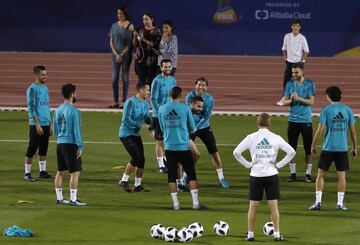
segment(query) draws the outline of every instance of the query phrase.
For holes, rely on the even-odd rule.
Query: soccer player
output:
[[[193,205],[193,209],[197,210],[200,209],[206,209],[206,206],[199,203],[197,178],[189,145],[189,134],[195,130],[195,124],[190,110],[188,106],[180,102],[182,90],[178,86],[171,89],[170,95],[171,97],[171,102],[160,107],[158,116],[161,129],[164,134],[165,154],[167,159],[168,173],[168,180],[169,188],[173,203],[173,210],[180,210],[180,205],[177,196],[177,188],[176,183],[178,166],[179,162],[183,167],[189,182],[189,186],[192,197]]]
[[[278,207],[278,200],[280,196],[278,173],[278,169],[286,165],[295,155],[294,149],[283,139],[269,130],[270,124],[270,117],[267,113],[263,113],[258,116],[257,121],[258,131],[247,136],[235,149],[233,154],[237,161],[239,162],[247,168],[251,168],[249,183],[249,201],[250,199],[248,214],[248,231],[246,241],[254,241],[254,228],[257,206],[258,208],[264,192],[266,193],[268,204],[270,208],[272,221],[274,225],[274,241],[280,241],[285,239],[280,234],[280,226],[279,228],[280,217]],[[286,152],[286,156],[280,161],[276,163],[277,156],[280,149]],[[251,155],[251,162],[247,161],[242,154],[245,150],[249,150]]]
[[[167,169],[164,163],[164,154],[163,135],[160,128],[159,124],[158,113],[160,106],[164,105],[170,101],[169,94],[170,90],[175,87],[177,82],[175,78],[170,75],[172,70],[172,63],[170,59],[164,59],[160,62],[162,74],[156,76],[152,83],[151,88],[151,92],[150,99],[152,106],[152,111],[153,123],[155,134],[155,139],[156,143],[155,148],[156,156],[159,167],[160,172],[167,173]]]
[[[312,81],[304,77],[304,67],[302,63],[298,63],[293,65],[292,71],[293,79],[286,84],[283,100],[285,105],[290,107],[288,119],[288,129],[287,131],[289,144],[296,150],[298,139],[300,134],[302,135],[305,154],[306,171],[305,172],[305,180],[308,184],[312,182],[311,174],[312,168],[311,144],[313,136],[312,121],[312,107],[314,103],[316,94],[315,89],[315,83]],[[295,158],[290,161],[290,170],[291,174],[287,181],[292,182],[296,181],[296,160]]]
[[[149,94],[149,85],[142,83],[138,83],[136,87],[137,94],[129,99],[125,102],[121,125],[119,131],[119,137],[126,150],[132,158],[126,167],[122,179],[118,182],[125,192],[146,192],[147,190],[143,187],[141,183],[144,170],[145,159],[144,154],[144,148],[140,134],[140,130],[145,124],[150,125],[151,121],[149,110],[149,106],[146,100]],[[128,184],[129,176],[134,169],[136,169],[135,185],[132,190]]]
[[[349,209],[344,205],[343,199],[344,200],[346,185],[346,172],[349,168],[348,151],[348,127],[350,131],[352,147],[350,154],[353,160],[357,158],[357,143],[355,125],[355,119],[351,108],[344,104],[340,103],[342,92],[338,87],[335,86],[326,88],[327,100],[331,103],[323,109],[320,115],[319,124],[312,143],[311,150],[313,154],[316,154],[316,145],[319,139],[325,130],[325,135],[322,150],[318,164],[318,174],[316,180],[316,201],[308,210],[320,210],[322,201],[322,193],[324,185],[324,177],[332,162],[334,162],[336,167],[338,179],[337,190],[338,199],[337,204],[337,210],[346,211]]]
[[[46,160],[49,138],[52,133],[52,129],[50,115],[50,101],[48,89],[46,84],[47,78],[46,67],[38,65],[33,68],[35,76],[35,81],[32,85],[28,87],[26,95],[29,119],[29,141],[25,159],[25,173],[24,180],[28,182],[34,182],[35,180],[31,175],[32,159],[38,149],[40,178],[50,179],[53,178],[46,170]]]
[[[58,169],[55,180],[55,188],[57,200],[56,204],[68,204],[76,206],[85,206],[87,204],[77,199],[77,194],[80,172],[82,169],[82,163],[81,158],[84,146],[82,141],[81,124],[81,118],[80,111],[73,105],[76,101],[76,89],[75,85],[69,84],[62,85],[62,94],[65,101],[55,110],[53,123],[54,131],[57,141],[57,167]],[[62,186],[64,173],[67,169],[70,173],[70,201],[63,198]]]
[[[221,159],[217,148],[216,141],[214,135],[210,126],[210,119],[214,105],[214,99],[207,91],[208,81],[205,77],[201,77],[195,80],[195,90],[189,93],[186,97],[186,102],[189,106],[193,97],[197,96],[202,97],[204,102],[202,112],[196,116],[196,132],[191,135],[191,139],[195,142],[196,137],[199,137],[205,145],[212,159],[213,165],[215,167],[218,177],[219,183],[222,188],[229,188],[229,182],[225,179]]]

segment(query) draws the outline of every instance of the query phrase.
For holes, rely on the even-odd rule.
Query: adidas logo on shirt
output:
[[[332,120],[333,123],[342,123],[346,120],[345,119],[342,113],[341,112],[337,113],[337,114]]]
[[[180,117],[175,110],[176,109],[172,109],[166,116],[166,120],[176,120],[180,119]]]
[[[256,149],[271,149],[272,147],[269,142],[265,137],[264,139],[259,142],[256,147]]]

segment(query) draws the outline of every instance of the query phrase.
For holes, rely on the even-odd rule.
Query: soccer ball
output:
[[[200,223],[196,222],[193,223],[188,226],[188,230],[189,228],[193,234],[193,236],[194,238],[203,236],[204,232],[204,228],[203,227]]]
[[[179,230],[178,229],[177,236],[178,241],[183,243],[190,242],[193,240],[193,234],[190,229],[189,229],[185,227],[184,227]]]
[[[274,232],[274,229],[273,222],[268,222],[264,224],[263,229],[264,234],[268,236],[272,236]]]
[[[229,226],[226,222],[222,221],[219,221],[215,223],[214,227],[214,231],[216,234],[216,235],[220,236],[224,236],[228,235],[229,231]]]
[[[155,239],[163,239],[164,237],[164,232],[166,228],[161,224],[155,224],[157,225],[153,225],[150,230],[150,235]]]
[[[164,237],[165,241],[170,242],[175,242],[177,235],[177,229],[173,227],[167,227],[164,232]]]

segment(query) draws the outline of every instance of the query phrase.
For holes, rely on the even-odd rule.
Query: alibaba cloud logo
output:
[[[255,10],[255,19],[260,20],[265,20],[269,19],[269,11],[267,10]]]

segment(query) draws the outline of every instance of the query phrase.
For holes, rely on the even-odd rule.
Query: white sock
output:
[[[254,238],[254,231],[248,231],[247,236],[247,238]]]
[[[306,173],[307,175],[311,175],[312,169],[312,163],[308,163],[307,165],[306,163]]]
[[[273,234],[275,238],[280,236],[280,232],[279,231],[275,232],[277,231],[274,231],[274,234]]]
[[[121,181],[124,182],[128,182],[129,177],[130,176],[124,173]]]
[[[223,170],[221,167],[220,169],[216,169],[217,175],[218,175],[218,179],[220,180],[224,178]]]
[[[345,192],[337,192],[338,198],[337,206],[338,205],[344,206],[343,205],[343,203]]]
[[[42,171],[46,171],[46,160],[42,161],[37,162],[39,163],[39,171],[41,172]]]
[[[173,206],[179,206],[179,202],[177,196],[177,192],[173,192],[175,193],[171,193],[170,192],[173,203]]]
[[[26,164],[25,162],[25,174],[30,174],[31,172],[31,170],[32,164]]]
[[[193,206],[197,206],[199,205],[198,190],[199,189],[193,189],[191,190],[190,190],[192,197],[193,202]]]
[[[61,201],[61,200],[65,199],[63,197],[62,188],[55,188],[57,200]]]
[[[73,203],[74,202],[77,200],[77,189],[70,189],[70,199]]]
[[[316,201],[314,202],[318,203],[321,203],[322,201],[322,191],[316,191]]]
[[[134,186],[136,187],[141,185],[142,178],[135,177],[135,182]]]
[[[291,174],[296,174],[296,163],[289,163]]]
[[[164,167],[165,167],[164,162],[164,158],[162,155],[161,157],[157,157],[157,161],[159,166],[159,168]]]

